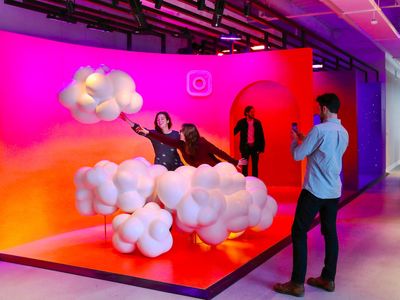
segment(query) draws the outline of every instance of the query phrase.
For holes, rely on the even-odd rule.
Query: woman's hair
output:
[[[182,125],[181,133],[182,132],[185,138],[185,150],[188,154],[193,156],[196,155],[198,144],[198,143],[200,136],[198,131],[195,125],[186,123]]]
[[[169,130],[172,126],[172,121],[168,112],[162,111],[161,111],[157,113],[154,120],[154,124],[156,131],[162,133],[162,129],[158,126],[157,121],[158,116],[162,114],[163,115],[164,115],[167,121],[168,127]]]

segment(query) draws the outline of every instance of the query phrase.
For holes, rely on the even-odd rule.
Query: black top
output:
[[[158,140],[153,138],[149,135],[145,136],[151,141],[155,154],[154,164],[159,164],[165,166],[169,171],[173,171],[179,167],[183,165],[176,148],[170,146]],[[180,140],[180,135],[178,131],[172,130],[169,134],[158,133],[164,135],[171,139],[176,140]],[[150,130],[150,132],[158,132],[155,130]]]
[[[239,120],[236,125],[234,129],[234,135],[236,135],[239,131],[240,133],[240,152],[245,154],[247,146],[248,130],[248,123],[246,118],[242,118],[244,119]],[[254,149],[259,152],[264,152],[265,144],[265,142],[263,130],[261,122],[257,119],[252,119],[254,120],[253,124],[254,128],[254,138],[255,140],[254,145]]]

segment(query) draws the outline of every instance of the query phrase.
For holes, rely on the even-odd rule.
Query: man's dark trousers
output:
[[[315,196],[307,190],[303,189],[300,194],[296,209],[295,218],[292,227],[293,257],[293,268],[291,280],[296,283],[304,284],[307,266],[307,233],[314,219],[318,212],[320,213],[321,225],[321,231],[325,240],[325,254],[324,267],[320,276],[327,280],[335,280],[338,252],[338,240],[336,228],[336,223],[339,198],[329,199],[321,199]]]
[[[258,166],[259,154],[257,150],[256,152],[254,145],[250,145],[248,144],[245,149],[245,152],[241,153],[242,157],[248,160],[251,158],[252,164],[252,176],[257,177],[258,177]],[[243,165],[242,168],[242,173],[244,176],[248,176],[248,165]]]

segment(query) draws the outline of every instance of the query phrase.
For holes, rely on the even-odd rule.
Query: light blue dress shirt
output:
[[[323,199],[339,198],[341,195],[341,189],[342,185],[340,175],[342,167],[342,157],[348,145],[349,139],[348,133],[341,123],[339,119],[331,118],[322,123],[314,126],[301,144],[294,140],[291,145],[291,151],[293,156],[296,161],[302,160],[306,157],[308,159],[303,187],[317,197]]]

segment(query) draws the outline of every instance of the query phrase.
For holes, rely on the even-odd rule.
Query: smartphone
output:
[[[299,133],[298,129],[298,125],[297,122],[293,122],[292,125],[292,130],[296,133],[298,134]]]

